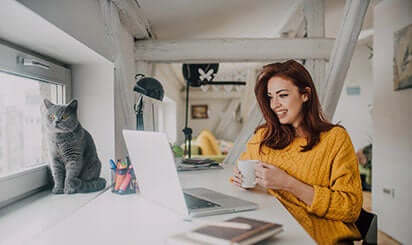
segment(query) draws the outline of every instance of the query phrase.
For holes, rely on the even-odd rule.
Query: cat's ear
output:
[[[67,108],[71,111],[76,111],[77,109],[78,101],[75,99],[73,100],[68,104]]]
[[[48,109],[55,104],[53,104],[53,103],[46,98],[46,99],[43,100],[43,102],[46,108]]]

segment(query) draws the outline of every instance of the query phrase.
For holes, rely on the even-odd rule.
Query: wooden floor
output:
[[[387,235],[383,232],[379,231],[378,234],[378,244],[381,245],[397,245],[402,243],[399,243],[399,242]],[[371,192],[363,192],[363,208],[367,211],[372,211],[371,196]],[[357,244],[362,244],[360,243],[354,243]]]

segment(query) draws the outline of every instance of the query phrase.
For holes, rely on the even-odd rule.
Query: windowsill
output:
[[[6,207],[0,209],[0,244],[19,244],[30,240],[30,238],[54,226],[75,212],[82,207],[86,205],[108,189],[108,186],[105,190],[93,193],[68,195],[53,195],[50,190],[45,190],[28,197]]]
[[[0,196],[0,208],[4,207],[12,203],[39,191],[43,189],[47,186],[49,181],[48,174],[47,164],[43,164],[45,165],[41,165],[26,169],[0,177],[0,193],[3,193]]]

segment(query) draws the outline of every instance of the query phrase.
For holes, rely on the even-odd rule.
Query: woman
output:
[[[357,158],[349,136],[343,127],[332,124],[325,119],[321,111],[320,105],[313,81],[307,70],[300,64],[292,59],[283,63],[276,63],[265,66],[258,77],[255,89],[255,94],[266,123],[257,128],[254,135],[248,142],[246,151],[239,158],[259,160],[256,170],[256,176],[257,184],[267,189],[269,193],[279,199],[282,203],[318,244],[335,244],[344,241],[360,239],[360,234],[354,223],[358,218],[362,204],[362,195]],[[241,183],[241,175],[236,166],[234,170],[233,183],[240,187]]]

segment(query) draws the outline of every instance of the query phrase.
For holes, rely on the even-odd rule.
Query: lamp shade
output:
[[[164,91],[163,87],[159,81],[155,79],[150,77],[146,77],[142,74],[137,74],[135,78],[136,78],[137,81],[135,86],[133,90],[155,100],[163,101],[164,95]]]
[[[190,86],[195,87],[199,87],[206,84],[206,83],[211,81],[215,78],[214,77],[218,71],[219,65],[218,63],[215,63],[211,64],[183,64],[182,68],[183,76]]]

